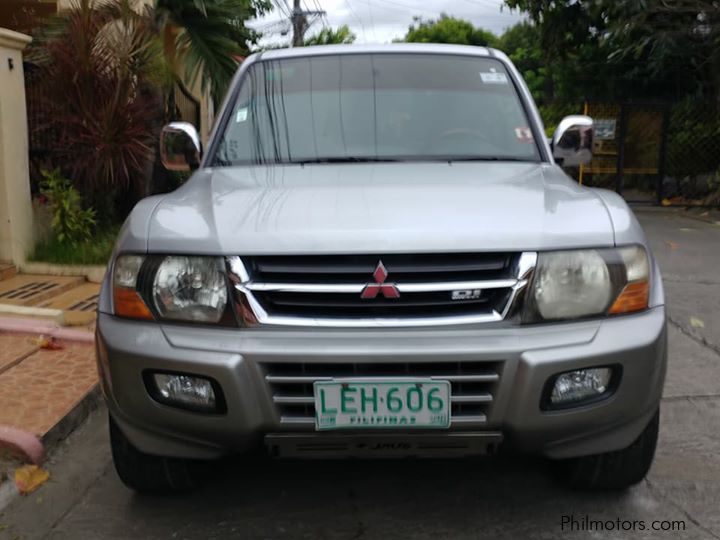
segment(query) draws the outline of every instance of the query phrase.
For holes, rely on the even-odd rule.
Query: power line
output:
[[[377,36],[376,31],[374,20],[372,12],[372,5],[368,3],[368,7],[370,18],[371,26],[373,33],[373,37],[376,41],[377,40]]]
[[[439,16],[439,12],[421,8],[416,7],[418,6],[403,3],[396,0],[359,0],[367,4],[372,3],[376,8],[387,9],[398,11],[421,13],[436,18]],[[499,19],[507,20],[508,16],[502,14],[499,9],[497,14],[482,14],[483,18],[501,20]]]
[[[323,14],[319,16],[320,21],[324,29],[329,27],[329,22],[327,16],[327,15],[323,10],[318,0],[313,0],[313,4],[316,9],[318,12],[322,12]]]
[[[493,0],[463,0],[472,5],[479,6],[496,7],[499,12],[502,5],[502,2],[497,2]]]
[[[363,36],[363,41],[366,41],[366,34],[364,25],[362,21],[355,11],[350,3],[350,0],[345,0],[345,3],[350,11],[358,22],[360,24]]]
[[[391,10],[402,11],[408,14],[408,10],[434,16],[438,16],[437,12],[424,9],[419,9],[415,6],[404,4],[390,0],[383,0],[379,3],[372,3],[377,7],[383,9],[389,9]],[[361,0],[366,4],[370,5],[370,0]]]
[[[283,15],[286,17],[290,17],[290,13],[288,5],[287,5],[285,0],[274,0],[273,4],[281,13]]]

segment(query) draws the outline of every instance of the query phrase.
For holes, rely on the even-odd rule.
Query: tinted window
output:
[[[313,160],[374,159],[405,159],[412,160],[460,158],[538,160],[538,151],[529,128],[529,122],[510,78],[502,64],[495,59],[444,55],[394,54],[354,54],[260,61],[249,68],[216,155],[215,164],[278,163]]]

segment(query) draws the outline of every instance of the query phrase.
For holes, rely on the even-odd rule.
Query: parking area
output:
[[[637,210],[663,271],[669,311],[669,367],[661,413],[661,435],[655,463],[647,480],[625,493],[586,493],[569,491],[554,481],[546,461],[508,456],[464,461],[424,460],[313,462],[227,459],[211,469],[207,487],[192,495],[168,497],[139,497],[122,486],[111,465],[104,410],[97,411],[70,439],[64,442],[50,461],[51,482],[34,494],[13,503],[0,516],[0,538],[29,540],[39,538],[57,539],[278,538],[346,539],[611,538],[720,539],[720,276],[720,226],[673,211]]]

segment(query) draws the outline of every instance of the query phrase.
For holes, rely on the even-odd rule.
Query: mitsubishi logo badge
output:
[[[361,294],[361,299],[374,299],[380,294],[386,298],[395,299],[400,297],[399,291],[394,283],[386,283],[388,273],[382,261],[379,261],[373,273],[375,283],[368,283],[363,290]]]

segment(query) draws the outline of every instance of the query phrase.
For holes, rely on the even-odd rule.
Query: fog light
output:
[[[554,380],[549,398],[549,404],[550,408],[584,403],[610,393],[613,376],[613,367],[601,367],[571,371],[557,375]]]
[[[205,378],[183,374],[161,373],[153,373],[150,391],[153,398],[162,403],[187,409],[211,412],[219,412],[222,407],[215,390],[215,384],[210,380]]]

